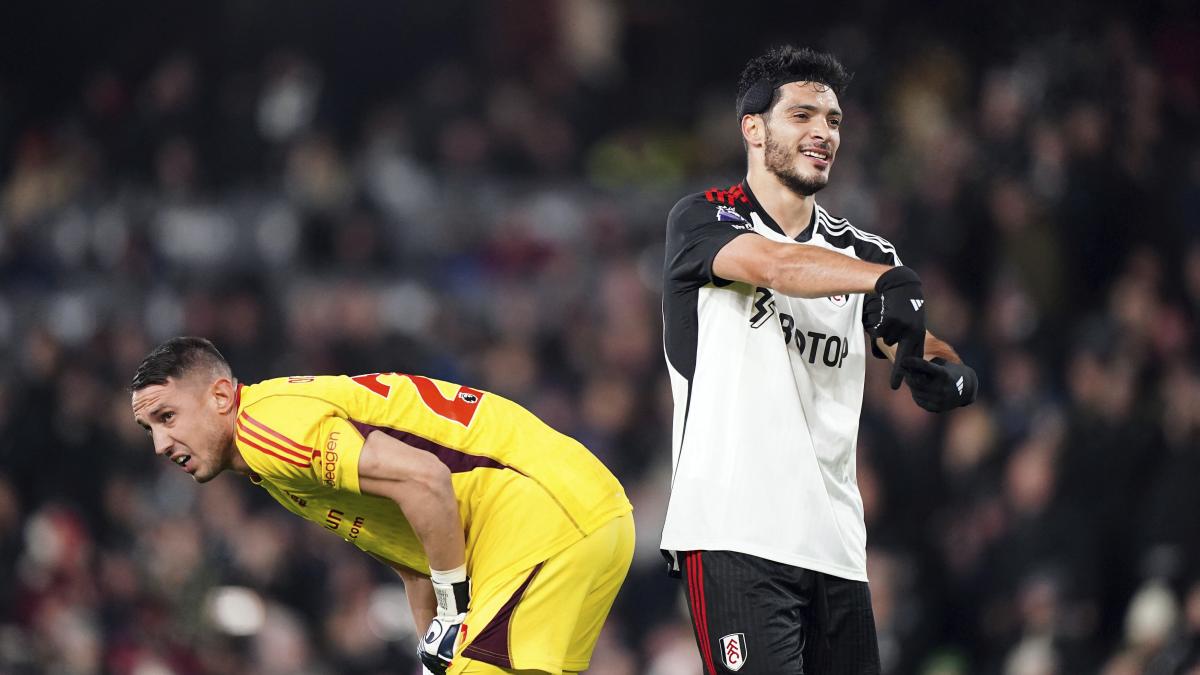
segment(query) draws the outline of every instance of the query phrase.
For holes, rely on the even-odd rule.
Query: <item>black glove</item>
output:
[[[905,372],[905,380],[908,384],[914,400],[923,409],[933,412],[942,412],[970,404],[977,397],[978,381],[975,371],[965,364],[949,362],[942,358],[934,358],[930,362],[918,357],[908,357],[901,365]]]
[[[868,334],[873,338],[881,338],[889,346],[899,343],[895,356],[890,384],[893,390],[898,389],[903,379],[903,362],[911,357],[922,358],[926,329],[923,292],[920,277],[910,268],[898,265],[878,277],[875,287],[878,301],[874,297],[867,300],[865,323]]]

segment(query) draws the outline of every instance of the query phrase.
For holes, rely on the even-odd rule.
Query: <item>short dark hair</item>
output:
[[[174,337],[160,344],[144,358],[138,367],[129,388],[132,393],[149,386],[166,384],[169,378],[179,379],[188,373],[200,368],[207,368],[217,373],[231,373],[229,364],[211,341],[200,337]]]
[[[784,84],[801,81],[818,83],[828,87],[840,96],[853,77],[833,54],[785,45],[774,48],[750,60],[743,69],[738,82],[736,107],[739,121],[745,114],[758,114],[768,111],[778,99],[778,88]]]

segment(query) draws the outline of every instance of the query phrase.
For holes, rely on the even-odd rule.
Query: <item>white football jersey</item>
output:
[[[788,238],[754,199],[747,185],[738,185],[726,190],[711,190],[682,199],[672,210],[668,220],[663,299],[665,353],[674,395],[672,488],[661,545],[665,553],[690,550],[736,551],[853,580],[866,581],[866,535],[861,498],[857,487],[855,461],[868,344],[862,323],[865,295],[855,294],[813,299],[791,297],[770,289],[716,278],[711,263],[722,246],[744,233],[794,245],[815,245],[868,261],[892,265],[901,264],[890,242],[859,230],[816,205],[811,223],[795,240]]]

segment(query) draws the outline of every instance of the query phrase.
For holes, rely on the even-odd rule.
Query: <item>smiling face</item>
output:
[[[236,415],[236,388],[228,377],[214,378],[202,369],[177,378],[168,378],[166,384],[151,384],[133,392],[131,403],[135,421],[150,433],[156,454],[170,459],[199,483],[207,482],[226,469],[233,468],[236,452],[233,442],[234,422]]]
[[[805,82],[793,82],[780,86],[777,100],[768,112],[761,115],[761,131],[748,119],[744,121],[743,128],[751,145],[760,147],[763,166],[788,189],[801,196],[810,196],[826,186],[839,144],[842,113],[834,90],[819,83]],[[751,122],[749,130],[745,122]]]

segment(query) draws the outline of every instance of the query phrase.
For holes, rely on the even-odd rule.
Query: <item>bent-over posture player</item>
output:
[[[153,438],[154,449],[202,484],[229,468],[245,475],[293,513],[321,525],[394,568],[403,579],[417,626],[427,626],[418,653],[426,669],[439,675],[525,671],[572,673],[586,669],[603,623],[628,570],[635,545],[631,506],[616,478],[581,444],[547,426],[527,410],[496,394],[410,374],[286,377],[248,385],[237,384],[226,361],[208,339],[172,338],[155,349],[142,361],[131,383],[133,416]]]

